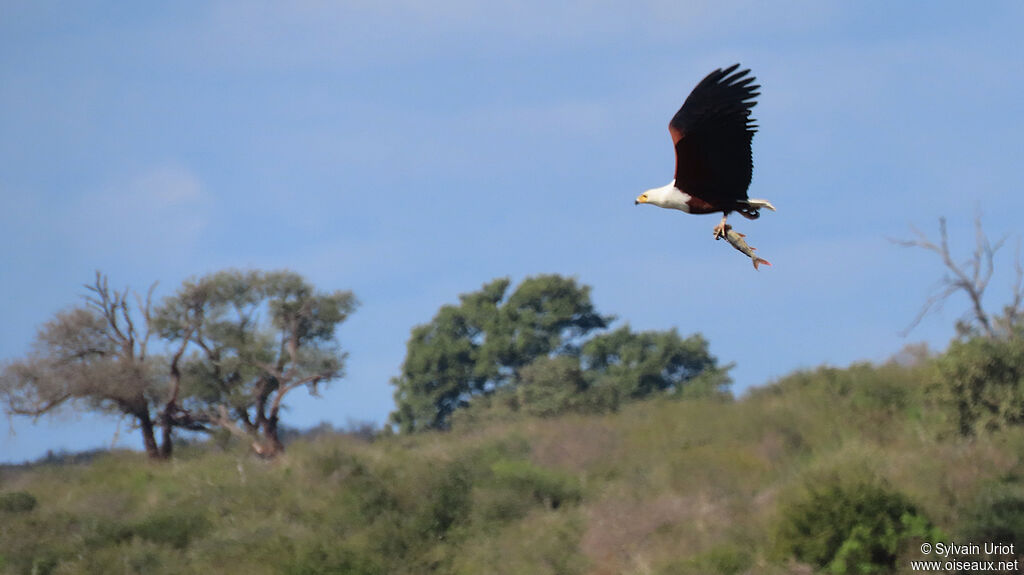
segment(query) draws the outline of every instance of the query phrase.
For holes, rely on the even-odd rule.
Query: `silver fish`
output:
[[[743,253],[752,259],[755,270],[757,270],[760,264],[771,266],[771,263],[755,254],[756,248],[750,247],[744,239],[745,235],[734,230],[731,225],[726,225],[724,237],[734,248]],[[721,237],[716,237],[716,239],[721,239]]]

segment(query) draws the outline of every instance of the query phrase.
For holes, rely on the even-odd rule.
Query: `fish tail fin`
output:
[[[773,265],[768,261],[762,258],[753,255],[752,259],[755,270],[758,270],[761,263],[767,266]]]

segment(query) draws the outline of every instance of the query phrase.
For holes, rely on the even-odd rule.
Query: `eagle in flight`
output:
[[[723,213],[721,221],[714,229],[715,239],[726,238],[730,227],[726,225],[727,216],[734,211],[749,219],[757,219],[761,208],[776,209],[768,200],[748,198],[747,191],[752,175],[751,142],[757,127],[750,115],[760,88],[748,69],[737,71],[738,63],[725,69],[717,69],[704,78],[693,90],[670,122],[669,129],[675,149],[676,159],[675,179],[665,186],[648,190],[636,198],[635,205],[648,204],[694,214]]]

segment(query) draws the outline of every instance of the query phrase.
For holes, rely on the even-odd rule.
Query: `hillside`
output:
[[[516,417],[457,425],[452,432],[381,437],[371,442],[339,434],[294,441],[280,460],[267,464],[234,445],[184,447],[172,462],[150,462],[137,453],[112,453],[83,464],[48,464],[4,470],[0,476],[0,573],[362,573],[554,574],[813,573],[815,552],[837,543],[827,527],[849,521],[864,523],[860,541],[843,540],[844,565],[831,564],[832,572],[854,572],[875,543],[890,547],[898,572],[910,572],[909,561],[921,559],[921,540],[949,541],[1024,536],[1024,431],[1019,427],[966,440],[955,435],[942,411],[928,404],[929,364],[891,364],[798,372],[735,401],[661,398],[630,404],[612,415],[568,415],[552,418]],[[898,518],[894,527],[883,523],[887,513]]]

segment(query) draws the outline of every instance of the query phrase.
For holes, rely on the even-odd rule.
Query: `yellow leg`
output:
[[[713,231],[715,240],[721,239],[725,237],[727,232],[727,216],[723,215],[720,223],[714,227]]]

